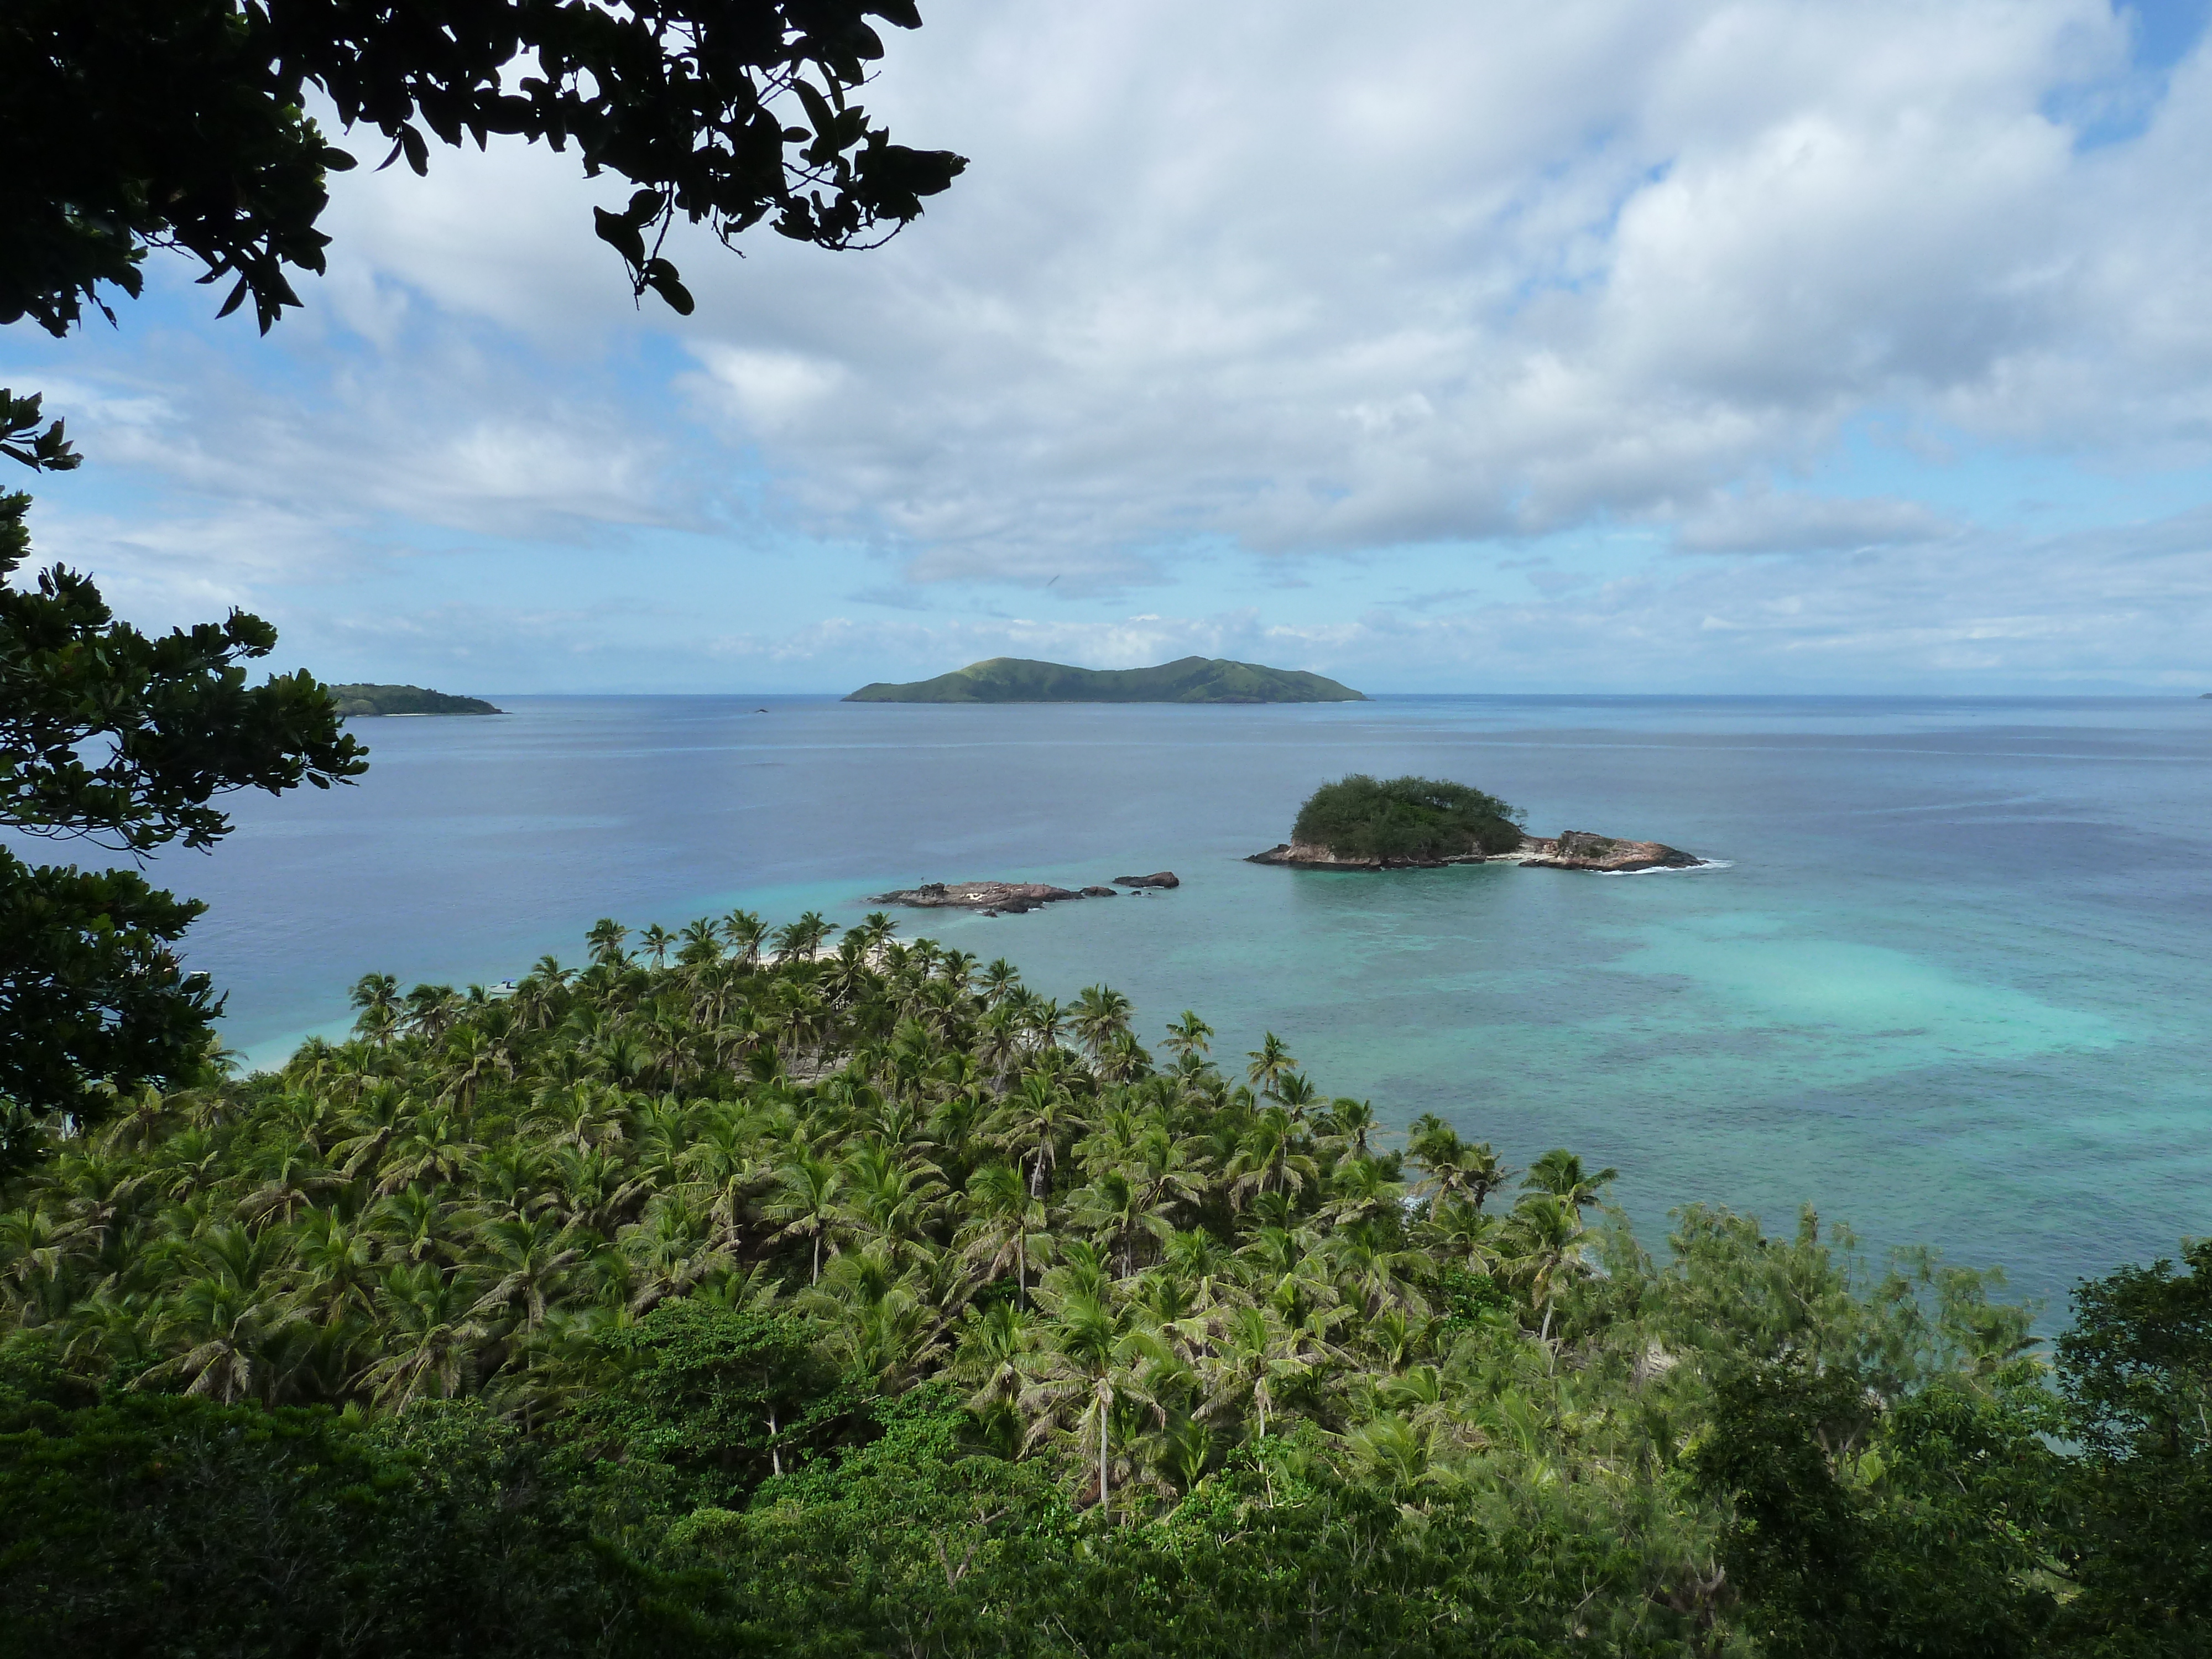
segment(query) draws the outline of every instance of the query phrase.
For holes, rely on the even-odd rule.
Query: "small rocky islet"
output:
[[[1502,861],[1532,867],[1614,873],[1699,867],[1707,861],[1667,844],[1570,830],[1551,838],[1528,836],[1519,810],[1472,786],[1449,781],[1407,776],[1385,781],[1357,773],[1321,787],[1301,805],[1289,841],[1249,858],[1251,862],[1306,868],[1373,871]]]
[[[1182,884],[1173,872],[1164,871],[1147,875],[1116,877],[1112,885],[1099,884],[1073,890],[1047,884],[1000,881],[933,882],[871,896],[866,902],[921,908],[959,908],[980,910],[984,915],[1020,915],[1051,903],[1087,898],[1121,896],[1119,888],[1136,891],[1175,889]]]

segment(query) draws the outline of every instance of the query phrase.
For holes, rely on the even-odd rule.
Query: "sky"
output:
[[[1116,668],[1200,653],[1327,672],[1369,692],[2096,694],[2212,690],[2212,62],[2203,0],[2113,7],[2101,0],[1413,0],[1359,9],[1310,0],[925,0],[922,30],[898,32],[865,101],[902,142],[968,155],[968,172],[888,247],[836,255],[753,232],[734,254],[700,234],[672,241],[698,312],[636,303],[590,214],[629,192],[545,150],[434,151],[429,178],[367,168],[333,179],[331,270],[266,338],[164,255],[142,301],[59,343],[22,323],[0,331],[0,384],[42,389],[88,457],[80,471],[33,483],[34,556],[93,570],[122,615],[161,628],[250,608],[280,628],[276,667],[468,692],[837,692],[1006,653]]]

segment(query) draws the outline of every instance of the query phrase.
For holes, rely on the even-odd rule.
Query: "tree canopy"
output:
[[[305,112],[319,95],[344,128],[372,127],[416,173],[428,169],[431,138],[449,146],[506,134],[576,152],[586,175],[612,174],[638,187],[621,210],[594,209],[596,233],[624,259],[636,294],[650,289],[683,313],[693,302],[659,244],[678,215],[726,239],[765,220],[784,235],[834,249],[863,244],[908,223],[964,167],[963,157],[896,144],[852,98],[884,50],[871,18],[909,29],[921,21],[910,0],[409,0],[396,4],[326,0],[14,0],[0,19],[0,324],[26,318],[63,335],[91,304],[109,313],[102,286],[136,296],[148,247],[173,247],[202,264],[204,282],[228,283],[225,313],[251,299],[264,331],[298,301],[289,272],[323,270],[327,173],[356,165]]]
[[[1419,860],[1510,851],[1521,843],[1522,831],[1516,810],[1477,788],[1453,781],[1408,776],[1381,781],[1357,773],[1320,787],[1304,803],[1294,823],[1292,842],[1326,848],[1339,857],[1385,860]]]
[[[1692,1205],[1655,1255],[1602,1204],[1613,1172],[1556,1149],[1515,1170],[1462,1119],[1421,1118],[1396,1137],[1366,1101],[1329,1095],[1273,1033],[1234,1064],[1216,1064],[1207,1023],[1185,1012],[1155,1058],[1126,999],[1094,986],[1064,1007],[992,964],[867,921],[844,934],[811,916],[772,931],[744,912],[670,929],[598,926],[582,972],[545,959],[504,994],[363,978],[351,1040],[305,1044],[279,1072],[138,1094],[0,1194],[0,1582],[11,1638],[34,1651],[343,1651],[342,1631],[380,1653],[1449,1654],[2182,1659],[2212,1639],[2203,1537],[2205,1251],[2084,1287],[2049,1388],[2027,1309],[2002,1300],[1996,1277],[1907,1250],[1877,1266],[1808,1213],[1792,1232]]]
[[[173,842],[192,848],[212,845],[229,827],[214,797],[249,787],[276,793],[307,782],[325,789],[363,770],[366,751],[341,733],[329,694],[304,672],[248,686],[243,663],[268,654],[276,636],[265,622],[236,611],[225,621],[152,638],[114,618],[88,578],[57,567],[27,587],[12,580],[27,555],[27,495],[0,495],[0,825],[21,835],[87,841],[138,855]],[[30,865],[0,848],[0,1171],[37,1155],[40,1122],[56,1113],[98,1115],[114,1091],[186,1077],[198,1064],[221,1001],[204,977],[184,973],[173,948],[203,907],[152,888],[137,872]],[[36,400],[0,396],[17,431],[37,426]]]

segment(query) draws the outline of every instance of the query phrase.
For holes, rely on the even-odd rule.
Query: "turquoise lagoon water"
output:
[[[852,922],[873,891],[932,878],[1024,878],[1076,884],[1172,868],[1180,890],[1062,905],[1018,918],[907,912],[902,930],[1012,962],[1049,995],[1103,981],[1133,998],[1147,1038],[1187,1006],[1216,1026],[1224,1061],[1279,1032],[1326,1091],[1370,1097],[1388,1122],[1435,1110],[1520,1162],[1559,1144],[1623,1171],[1617,1195],[1655,1242],[1668,1208],[1695,1198],[1729,1203],[1786,1227],[1806,1200],[1878,1245],[1925,1241],[1974,1264],[2004,1263],[2018,1290],[2060,1301],[2071,1281],[2212,1229],[2212,1053],[2203,994],[2212,905],[2212,704],[2191,701],[1410,698],[1304,708],[927,708],[786,698],[519,698],[506,719],[363,722],[375,763],[358,789],[238,802],[239,831],[213,855],[165,857],[158,876],[211,902],[191,952],[231,994],[227,1040],[264,1062],[309,1030],[343,1029],[345,988],[364,970],[461,983],[516,975],[544,951],[580,960],[582,931],[599,915],[671,925],[743,903],[778,921],[811,908]],[[1573,827],[1667,841],[1721,861],[1711,870],[1607,878],[1486,866],[1380,876],[1252,866],[1315,784],[1352,769],[1453,775],[1516,801],[1541,834]]]

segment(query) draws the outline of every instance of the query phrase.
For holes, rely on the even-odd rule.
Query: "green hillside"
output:
[[[1317,674],[1193,656],[1157,666],[1130,670],[1092,670],[1028,659],[998,657],[927,680],[908,684],[874,683],[850,695],[845,701],[915,702],[1144,702],[1239,703],[1363,701],[1364,694]]]
[[[332,685],[330,689],[338,702],[340,714],[345,718],[409,714],[495,714],[504,712],[485,701],[407,685],[354,684]]]

